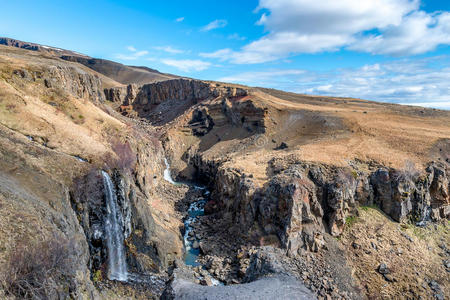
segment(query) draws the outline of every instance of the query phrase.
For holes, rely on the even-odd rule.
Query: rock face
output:
[[[104,92],[106,101],[107,100],[113,102],[120,103],[124,103],[127,95],[127,89],[123,87],[115,87],[113,88],[105,89]]]
[[[449,217],[449,208],[450,200],[448,192],[449,188],[449,173],[448,166],[444,163],[431,163],[426,169],[426,174],[417,178],[412,177],[399,171],[383,169],[379,169],[371,175],[371,182],[374,192],[374,199],[376,204],[387,214],[397,221],[401,221],[412,215],[418,221],[429,219],[436,220]]]
[[[221,86],[218,84],[207,83],[202,81],[190,79],[173,79],[154,83],[146,84],[141,86],[131,85],[127,87],[126,94],[123,88],[111,88],[104,91],[107,100],[116,102],[121,101],[126,106],[130,105],[142,117],[147,117],[154,107],[167,101],[175,100],[182,103],[185,102],[189,103],[193,101],[198,102],[207,99],[215,98],[220,96],[225,97],[235,97],[244,96],[248,93],[244,89],[235,87]]]
[[[102,92],[102,84],[100,79],[96,76],[90,74],[86,72],[79,72],[81,71],[74,68],[70,68],[62,66],[56,66],[50,69],[49,78],[45,78],[46,86],[50,88],[52,87],[57,88],[59,87],[70,93],[75,95],[77,97],[90,99],[94,101],[104,101],[104,96]]]
[[[56,236],[51,241],[51,247],[56,249],[66,241],[73,242],[64,254],[64,258],[70,257],[71,265],[64,283],[67,289],[60,285],[54,287],[61,297],[71,297],[75,298],[85,296],[93,298],[99,296],[90,279],[89,265],[90,255],[88,246],[83,229],[79,222],[71,204],[70,190],[69,186],[62,184],[58,177],[50,177],[42,168],[31,163],[36,155],[42,155],[41,163],[54,172],[59,173],[48,166],[48,158],[54,160],[63,165],[73,164],[74,160],[64,155],[32,145],[19,134],[0,126],[0,143],[2,150],[0,156],[0,223],[2,230],[1,240],[2,248],[0,255],[0,263],[2,267],[2,272],[6,270],[5,264],[8,260],[9,256],[17,254],[21,241],[28,247],[30,242],[35,241],[32,245],[43,251],[40,244],[52,236]],[[13,150],[22,149],[28,154],[18,153]],[[9,149],[4,145],[15,146]],[[40,272],[38,276],[47,276]],[[0,295],[3,287],[0,285]],[[28,274],[33,273],[27,270]],[[22,248],[24,252],[27,248]]]
[[[257,106],[251,99],[243,100],[235,100],[225,97],[221,97],[206,104],[200,105],[193,111],[191,120],[189,121],[188,126],[192,131],[194,136],[203,136],[209,133],[214,127],[214,126],[221,127],[228,125],[232,127],[238,127],[243,128],[249,132],[254,133],[263,133],[265,130],[265,118],[267,111],[262,107]]]
[[[147,175],[150,162],[157,163],[153,161],[147,161],[144,156],[146,152],[142,151],[140,163],[136,167],[134,174],[116,169],[112,170],[112,177],[117,193],[117,201],[123,217],[123,231],[127,253],[127,264],[130,271],[138,273],[155,272],[166,269],[176,258],[182,255],[182,246],[180,232],[167,230],[156,223],[154,213],[147,203],[147,199],[151,194],[151,181],[149,177],[153,177],[154,171]],[[98,170],[93,168],[85,177],[78,178],[73,189],[73,204],[78,215],[85,232],[91,254],[90,269],[94,271],[104,269],[107,262],[105,226],[106,218],[106,210],[104,188]],[[149,182],[145,189],[140,187],[145,181]]]
[[[267,234],[274,234],[279,237],[283,246],[293,253],[297,252],[299,248],[304,247],[317,251],[319,246],[315,240],[315,227],[319,226],[318,220],[323,217],[323,211],[317,199],[315,192],[314,185],[307,178],[290,178],[283,174],[279,174],[271,179],[260,200],[258,207],[259,223]]]
[[[427,169],[425,174],[416,178],[404,175],[405,171],[380,168],[371,173],[358,172],[354,170],[307,163],[299,161],[288,164],[282,161],[272,160],[272,168],[273,175],[263,187],[257,188],[254,179],[236,169],[224,167],[218,162],[206,162],[197,156],[196,162],[200,173],[213,174],[214,192],[214,211],[229,221],[231,227],[236,227],[236,232],[247,232],[255,229],[255,223],[263,236],[277,235],[283,247],[295,254],[300,248],[318,251],[324,244],[322,234],[326,232],[338,237],[342,232],[348,217],[357,214],[358,205],[377,205],[387,214],[397,221],[410,219],[416,222],[449,218],[449,211],[448,181],[450,174],[447,166],[442,163],[431,163]]]
[[[13,71],[13,75],[19,79],[30,83],[32,82],[44,85],[46,89],[51,89],[64,92],[75,97],[80,98],[89,99],[94,102],[99,102],[104,101],[105,98],[102,87],[102,82],[98,76],[91,74],[76,66],[57,63],[44,69],[37,67],[33,70],[21,69],[17,69]]]

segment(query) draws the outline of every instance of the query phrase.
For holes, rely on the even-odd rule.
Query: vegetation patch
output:
[[[101,270],[97,270],[93,273],[93,277],[92,278],[94,283],[95,283],[103,281],[103,274]]]
[[[377,210],[379,209],[377,205],[373,204],[369,205],[361,206],[360,209],[364,211],[368,211],[369,209],[373,209]]]
[[[348,216],[347,218],[346,216],[345,223],[346,227],[349,228],[353,226],[358,220],[358,217],[356,216]]]
[[[7,295],[15,297],[18,299],[57,299],[67,288],[74,280],[73,272],[75,263],[70,250],[74,248],[66,239],[55,235],[42,241],[30,242],[29,240],[16,243],[15,250],[10,253],[5,266],[2,272],[1,285]]]

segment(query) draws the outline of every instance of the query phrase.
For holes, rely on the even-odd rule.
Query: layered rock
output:
[[[17,78],[26,82],[34,82],[42,85],[46,88],[64,92],[74,97],[79,98],[88,99],[94,102],[99,102],[104,101],[105,97],[102,86],[103,85],[101,79],[96,75],[89,73],[75,65],[62,64],[56,63],[54,65],[41,67],[40,65],[25,69],[17,69],[13,70],[11,80],[15,81]]]
[[[444,163],[431,163],[422,176],[414,177],[406,176],[404,170],[380,168],[370,173],[353,170],[306,163],[299,161],[279,167],[272,161],[272,176],[264,186],[257,188],[253,178],[236,169],[226,167],[218,162],[212,164],[201,160],[197,155],[196,162],[201,173],[203,169],[206,174],[214,173],[214,205],[209,206],[209,212],[219,214],[221,218],[228,219],[231,227],[236,227],[235,232],[246,232],[246,234],[275,235],[279,238],[281,245],[293,253],[301,248],[316,251],[324,244],[322,234],[326,232],[338,237],[344,229],[348,216],[357,215],[358,205],[376,205],[388,215],[398,222],[409,220],[416,222],[449,218],[448,180],[450,175],[448,168]],[[260,231],[255,231],[255,223],[259,226]]]
[[[225,97],[237,97],[246,95],[247,91],[241,88],[221,85],[192,79],[173,79],[154,83],[146,84],[140,86],[132,85],[128,85],[125,93],[125,88],[117,87],[103,90],[107,100],[115,102],[120,102],[125,106],[132,106],[133,110],[137,111],[140,117],[147,117],[154,107],[167,101],[175,101],[183,103],[193,103],[208,99],[212,99],[220,96]]]

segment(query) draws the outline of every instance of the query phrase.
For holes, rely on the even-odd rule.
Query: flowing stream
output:
[[[108,259],[108,276],[109,280],[128,281],[128,275],[124,247],[123,221],[123,217],[117,201],[116,191],[109,174],[104,171],[102,171],[103,180],[105,189],[107,213],[105,225],[105,230],[107,243]]]
[[[185,230],[184,236],[185,254],[184,260],[186,265],[195,266],[201,265],[197,261],[200,251],[199,247],[194,247],[194,243],[198,243],[198,242],[193,235],[193,229],[191,225],[196,219],[199,215],[200,216],[204,215],[204,207],[207,201],[203,198],[198,200],[191,203],[188,209],[188,214],[184,222]],[[189,185],[191,187],[198,190],[202,190],[204,196],[209,196],[209,191],[204,187],[199,186],[187,183],[175,182],[171,176],[170,170],[170,166],[167,160],[168,159],[164,159],[166,167],[164,171],[164,179],[169,182],[176,185],[183,184]]]

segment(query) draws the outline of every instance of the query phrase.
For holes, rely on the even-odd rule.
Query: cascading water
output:
[[[177,184],[172,178],[171,176],[169,163],[168,162],[166,158],[164,158],[165,165],[166,167],[164,171],[164,179],[172,184]]]
[[[206,198],[201,198],[191,203],[188,209],[188,215],[184,221],[185,231],[183,238],[184,239],[185,251],[186,249],[184,260],[186,265],[195,266],[201,265],[196,261],[201,251],[197,248],[193,246],[195,241],[190,235],[191,231],[193,234],[193,229],[191,224],[196,220],[198,216],[204,215],[204,209],[206,202]],[[170,170],[170,166],[166,158],[164,160],[166,167],[164,171],[164,179],[169,182],[175,185],[185,184],[197,190],[203,190],[203,197],[208,197],[210,193],[205,187],[196,185],[189,183],[182,183],[174,181],[171,176]],[[222,283],[216,279],[211,276],[210,279],[213,285],[222,285]]]
[[[190,204],[188,211],[188,215],[184,222],[185,228],[184,241],[186,253],[185,254],[185,264],[195,266],[200,264],[196,261],[199,254],[199,249],[193,247],[194,240],[190,239],[190,234],[193,230],[191,225],[195,220],[199,216],[204,215],[204,207],[206,203],[205,199],[201,199]],[[172,179],[170,171],[170,167],[168,162],[166,158],[164,160],[166,167],[164,171],[164,179],[169,182],[176,185],[181,183],[176,182]],[[199,190],[204,190],[204,195],[208,195],[209,191],[202,187],[190,184],[188,185],[192,187]]]
[[[107,243],[108,259],[109,268],[108,271],[108,278],[111,280],[126,281],[128,280],[128,276],[124,246],[124,235],[122,230],[123,226],[123,217],[118,205],[116,191],[109,174],[104,171],[102,171],[103,180],[105,189],[107,213],[105,225],[105,230]]]

